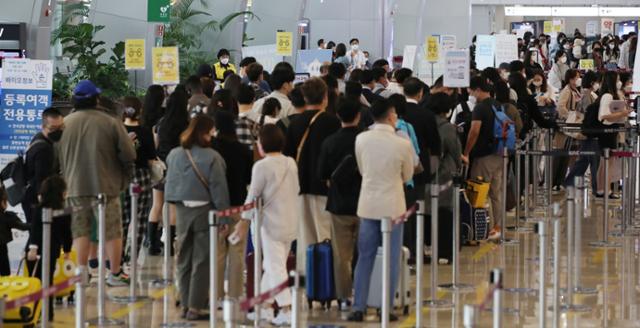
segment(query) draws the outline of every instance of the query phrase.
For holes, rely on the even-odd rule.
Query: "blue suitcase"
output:
[[[307,254],[306,271],[307,275],[306,280],[306,290],[309,308],[312,308],[312,303],[316,301],[321,303],[323,307],[330,308],[332,301],[336,299],[332,249],[330,240],[326,240],[320,243],[309,245],[307,249]]]

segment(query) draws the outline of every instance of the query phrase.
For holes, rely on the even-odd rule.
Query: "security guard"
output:
[[[224,73],[227,71],[231,71],[236,74],[236,67],[231,63],[229,63],[230,55],[229,51],[223,48],[218,51],[217,57],[219,61],[213,65],[215,75],[215,79],[219,81],[224,81]]]

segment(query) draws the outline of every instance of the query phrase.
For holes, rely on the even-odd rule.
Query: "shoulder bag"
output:
[[[204,177],[204,176],[198,168],[193,158],[190,150],[185,148],[185,152],[198,179],[201,183],[209,196],[209,202],[211,202],[211,194],[209,188],[209,184],[205,178]]]
[[[299,145],[298,143],[296,158],[296,163],[299,163],[301,156],[302,151],[305,143],[308,138],[310,131],[310,130],[312,126],[323,111],[319,110],[312,118],[301,139]]]

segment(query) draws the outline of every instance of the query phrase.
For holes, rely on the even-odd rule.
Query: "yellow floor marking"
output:
[[[477,250],[471,258],[473,261],[478,260],[485,256],[488,253],[496,248],[497,246],[496,244],[488,242],[489,243],[486,243]]]
[[[113,311],[112,318],[117,319],[125,317],[132,311],[143,307],[149,300],[143,300],[145,301],[140,301],[129,305],[114,312]],[[161,298],[165,293],[169,293],[173,288],[172,286],[159,290],[149,295],[149,299],[154,300]]]

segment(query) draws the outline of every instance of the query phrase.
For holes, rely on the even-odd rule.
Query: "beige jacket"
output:
[[[395,218],[406,212],[406,205],[403,184],[412,178],[414,171],[413,150],[410,142],[396,135],[393,127],[385,124],[374,124],[370,130],[362,133],[357,137],[355,147],[356,160],[362,177],[362,183],[357,212],[359,217],[369,219]]]

